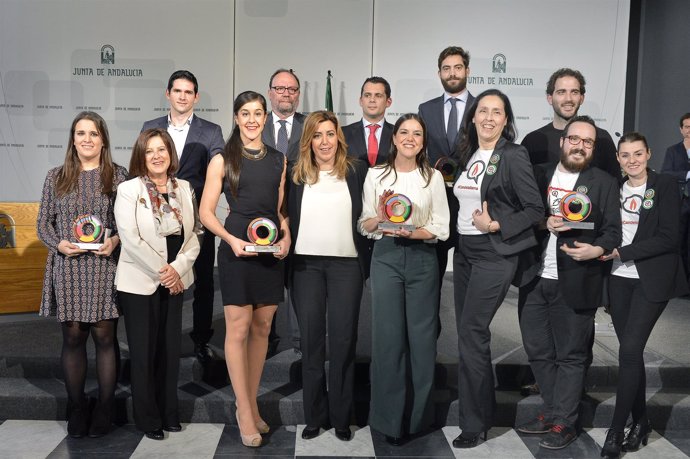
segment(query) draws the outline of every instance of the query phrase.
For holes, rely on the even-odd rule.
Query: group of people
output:
[[[164,431],[180,430],[176,392],[181,326],[182,292],[195,282],[194,325],[195,354],[200,361],[215,358],[207,344],[212,332],[206,306],[213,267],[214,237],[219,236],[218,269],[226,327],[225,358],[236,402],[235,411],[243,445],[257,448],[270,428],[258,412],[257,395],[276,309],[283,301],[291,311],[292,343],[302,356],[305,440],[333,427],[339,440],[352,439],[354,366],[360,303],[366,279],[370,278],[372,308],[371,402],[368,423],[394,446],[428,430],[434,423],[433,391],[440,290],[449,250],[454,247],[453,278],[459,357],[458,389],[461,433],[452,443],[457,448],[473,448],[492,426],[495,403],[489,327],[511,284],[519,286],[519,321],[525,349],[544,402],[543,414],[516,429],[527,434],[544,434],[540,447],[562,449],[578,436],[577,416],[597,308],[608,303],[620,344],[620,374],[615,413],[601,455],[612,458],[645,444],[651,428],[646,413],[643,349],[655,323],[670,299],[689,292],[678,251],[680,203],[676,180],[646,167],[651,154],[644,136],[634,132],[622,135],[617,146],[589,117],[577,115],[585,93],[585,78],[575,69],[558,69],[547,83],[547,100],[554,110],[553,122],[527,135],[520,146],[511,101],[501,90],[489,89],[474,97],[466,88],[470,57],[467,51],[453,45],[440,52],[437,71],[445,93],[389,124],[384,112],[392,103],[390,83],[380,77],[367,77],[361,89],[362,120],[342,128],[333,112],[296,113],[301,85],[294,71],[280,68],[269,79],[270,114],[264,96],[251,90],[239,94],[233,104],[234,129],[223,146],[220,128],[194,115],[198,84],[191,72],[175,71],[168,82],[169,115],[146,123],[132,150],[129,173],[112,163],[106,124],[96,113],[82,112],[73,122],[65,164],[48,172],[37,227],[49,250],[41,314],[58,316],[63,328],[62,360],[69,401],[68,432],[74,436],[102,436],[109,428],[116,373],[114,342],[118,314],[124,314],[132,364],[132,392],[135,424],[151,438],[164,439]],[[98,249],[87,251],[74,244],[73,220],[82,215],[95,215],[109,231]],[[85,344],[90,330],[96,345],[100,399],[90,414],[83,391],[86,365]],[[260,218],[274,251],[259,254],[247,233]],[[217,220],[216,209],[222,192],[230,208],[224,223]],[[634,423],[626,436],[623,432],[630,414]]]

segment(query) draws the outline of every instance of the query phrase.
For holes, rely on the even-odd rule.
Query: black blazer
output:
[[[176,176],[189,181],[196,195],[197,201],[200,202],[206,177],[207,166],[212,156],[223,151],[224,147],[224,142],[220,126],[199,117],[195,114],[190,125],[184,148],[180,158],[179,166]],[[168,126],[168,115],[148,121],[143,124],[142,131],[153,128],[161,128],[167,130]]]
[[[489,238],[495,250],[500,254],[506,256],[513,255],[536,245],[537,241],[533,227],[542,220],[544,213],[542,201],[533,173],[526,148],[508,141],[504,138],[500,138],[495,147],[491,157],[491,163],[497,168],[493,175],[485,174],[481,186],[480,193],[482,202],[487,201],[489,215],[500,224],[500,231],[489,234]],[[457,224],[457,210],[455,217],[452,221],[453,226]],[[460,174],[465,171],[459,171],[456,177],[455,183]]]
[[[688,293],[688,287],[679,251],[679,220],[680,200],[673,177],[648,170],[648,177],[644,199],[653,202],[651,207],[640,206],[639,223],[632,244],[617,248],[621,261],[634,261],[645,296],[651,301],[662,302]],[[650,194],[654,195],[650,198],[646,198]]]
[[[687,172],[690,171],[690,159],[689,159],[683,142],[670,146],[666,151],[661,171],[661,173],[670,175],[676,179],[681,196],[683,196],[687,188]]]
[[[303,129],[305,115],[296,112],[293,119],[293,123],[288,142],[287,158],[288,162],[294,162],[298,159],[300,147],[300,141]],[[276,141],[273,118],[273,112],[271,111],[268,116],[266,122],[262,135],[262,139],[263,143],[275,149],[276,149]]]
[[[597,259],[582,261],[576,261],[559,249],[564,243],[572,247],[575,241],[586,243],[601,247],[608,253],[621,244],[621,227],[619,190],[617,181],[607,173],[596,167],[589,167],[580,173],[573,189],[586,193],[592,203],[592,209],[587,221],[594,223],[594,229],[572,229],[558,234],[557,245],[557,264],[559,285],[564,301],[574,309],[595,309],[601,305],[602,298],[603,280],[611,272],[611,262],[602,262]],[[535,279],[542,262],[542,254],[546,250],[550,233],[545,227],[537,230],[537,238],[540,243],[536,248],[523,252],[521,256],[519,285],[522,286]],[[557,164],[535,166],[535,177],[542,196],[545,210],[545,218],[549,217],[549,208],[547,191]]]
[[[419,116],[424,120],[427,130],[427,151],[430,164],[433,167],[440,157],[447,156],[456,157],[456,145],[451,149],[448,144],[446,133],[446,123],[444,117],[444,95],[427,101],[419,105],[418,112]],[[464,122],[464,118],[467,114],[475,99],[473,95],[468,92],[468,95],[462,121],[460,127]],[[460,141],[460,134],[456,138],[456,144]]]
[[[342,128],[348,148],[348,155],[364,161],[369,166],[368,155],[368,146],[365,139],[369,132],[365,128],[363,122],[360,120]],[[378,152],[375,165],[379,165],[385,163],[390,153],[393,129],[393,125],[384,120],[384,124],[381,133],[379,144]]]
[[[367,163],[359,160],[355,160],[353,169],[349,169],[346,180],[351,199],[352,207],[352,226],[351,228],[361,270],[364,279],[369,278],[369,271],[373,242],[360,234],[357,228],[357,222],[362,212],[362,193],[364,181],[366,177],[368,169]],[[295,184],[292,180],[292,168],[290,168],[286,179],[288,191],[287,202],[288,208],[289,224],[292,242],[290,250],[292,255],[294,252],[294,247],[299,235],[299,230],[301,214],[301,207],[304,190],[304,184]],[[289,278],[292,278],[291,273],[289,273]]]

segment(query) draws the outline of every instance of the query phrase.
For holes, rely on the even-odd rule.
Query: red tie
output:
[[[366,127],[369,129],[368,144],[368,159],[371,166],[375,166],[378,153],[378,143],[376,137],[376,131],[380,126],[377,124],[371,124]]]

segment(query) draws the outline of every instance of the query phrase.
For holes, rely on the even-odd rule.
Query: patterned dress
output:
[[[58,251],[57,247],[61,240],[76,241],[72,228],[74,219],[81,214],[92,214],[100,218],[104,227],[116,231],[113,209],[115,193],[110,197],[101,193],[100,168],[80,172],[77,189],[63,197],[56,197],[57,178],[61,167],[49,170],[44,184],[37,223],[38,236],[49,250],[43,282],[42,300],[39,314],[43,316],[56,316],[60,322],[73,321],[92,323],[119,317],[114,282],[117,263],[114,253],[107,257],[97,256],[90,252],[74,257],[67,257]],[[113,189],[120,183],[127,179],[127,170],[120,166],[115,165]]]

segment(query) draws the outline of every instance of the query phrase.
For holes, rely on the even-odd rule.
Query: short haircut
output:
[[[578,122],[583,122],[591,125],[596,131],[596,125],[594,121],[590,116],[584,115],[579,115],[571,118],[567,123],[564,128],[563,132],[561,136],[563,138],[567,138],[569,129],[572,124]]]
[[[624,133],[620,138],[617,145],[617,149],[619,152],[621,144],[626,143],[630,143],[638,141],[642,142],[644,145],[646,150],[649,150],[647,140],[645,136],[638,132],[634,131],[632,132]]]
[[[440,54],[438,58],[438,69],[441,70],[441,66],[443,61],[448,57],[454,55],[459,55],[463,60],[465,67],[469,67],[470,59],[470,54],[461,47],[455,46],[449,46],[443,50]]]
[[[197,94],[198,92],[198,83],[196,78],[190,71],[186,70],[176,70],[170,77],[168,82],[167,91],[169,92],[172,88],[175,80],[182,79],[189,81],[194,84],[194,93]]]
[[[362,85],[360,93],[360,98],[364,93],[364,86],[368,83],[377,84],[381,84],[384,86],[386,97],[389,98],[391,97],[391,89],[390,85],[388,81],[382,77],[377,76],[373,76],[366,79]]]
[[[293,69],[279,68],[272,74],[269,80],[269,89],[271,89],[273,85],[273,80],[275,76],[281,73],[288,73],[292,75],[295,79],[296,80],[298,89],[301,88],[300,81]]]
[[[546,92],[549,96],[554,94],[556,81],[561,78],[567,76],[575,78],[578,82],[580,87],[580,91],[583,96],[585,93],[585,88],[586,82],[584,77],[581,72],[568,68],[561,68],[554,72],[550,77],[547,84]]]
[[[686,119],[690,119],[690,111],[689,113],[685,113],[680,119],[680,125],[681,129],[683,127],[683,123]]]
[[[146,151],[149,140],[155,137],[160,137],[167,149],[170,157],[170,164],[167,171],[169,177],[174,175],[177,170],[179,165],[179,161],[174,142],[166,129],[157,128],[148,129],[140,133],[133,147],[129,167],[129,174],[132,178],[144,176],[148,174],[146,163]]]

